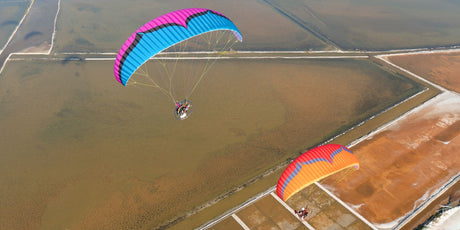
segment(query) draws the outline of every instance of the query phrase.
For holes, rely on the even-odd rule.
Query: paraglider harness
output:
[[[188,118],[190,115],[192,111],[193,107],[192,103],[186,99],[182,100],[184,101],[178,102],[176,103],[175,114],[176,119],[180,120],[184,120]]]
[[[304,208],[301,208],[303,209],[296,211],[298,210],[294,210],[295,214],[300,218],[305,220],[308,219],[311,213],[310,208],[309,210],[308,206]]]

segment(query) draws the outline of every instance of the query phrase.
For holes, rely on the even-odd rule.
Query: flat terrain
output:
[[[345,131],[389,107],[423,90],[424,86],[375,62],[374,58],[337,57],[312,59],[288,59],[279,54],[258,53],[266,59],[235,59],[219,61],[193,95],[194,112],[186,122],[179,122],[173,118],[174,106],[161,94],[142,87],[122,87],[112,78],[113,56],[90,61],[85,54],[65,52],[107,52],[112,55],[135,29],[154,17],[176,9],[199,6],[215,9],[229,16],[243,33],[244,43],[235,46],[236,50],[272,50],[329,51],[340,47],[348,49],[385,49],[458,44],[458,4],[446,0],[439,4],[416,4],[415,13],[411,1],[382,3],[375,9],[363,1],[349,1],[350,5],[331,0],[325,1],[335,7],[325,7],[322,2],[313,2],[299,6],[283,0],[285,9],[281,10],[268,1],[181,0],[163,1],[137,0],[135,4],[125,1],[100,0],[96,1],[69,0],[61,2],[54,47],[45,39],[51,32],[41,21],[51,22],[57,11],[35,12],[42,20],[33,20],[16,34],[20,42],[2,56],[17,51],[35,52],[51,49],[51,55],[37,55],[25,60],[11,60],[0,76],[0,128],[8,132],[0,132],[0,205],[0,229],[152,229],[178,220],[198,226],[220,213],[222,207],[211,207],[212,215],[187,218],[191,211],[220,197],[230,195],[231,199],[220,202],[233,207],[250,193],[233,191],[292,158],[304,150]],[[337,194],[372,222],[390,226],[458,170],[458,162],[445,160],[458,150],[459,122],[458,95],[444,94],[429,105],[432,111],[419,110],[390,128],[355,147],[363,167],[348,184],[323,181],[333,190],[340,188],[346,192]],[[252,227],[305,228],[291,213],[269,196],[236,214]],[[318,228],[364,229],[368,227],[327,195],[319,195],[310,203],[315,210],[310,222]],[[27,2],[0,1],[0,38],[13,28]],[[439,82],[448,84],[457,81],[444,76],[454,76],[456,71],[450,72],[450,62],[459,63],[456,55],[439,64],[445,67],[432,74],[443,76]],[[430,89],[413,100],[411,107],[397,108],[390,117],[396,117],[438,92]],[[300,193],[297,201],[289,204],[293,209],[310,197],[310,187]],[[248,189],[254,194],[273,185],[267,178],[255,183],[260,187]],[[351,131],[365,134],[374,128],[367,123]],[[380,207],[383,201],[381,197],[394,200],[383,204],[390,213],[382,218]],[[223,223],[238,227],[234,219],[228,217]],[[314,24],[304,24],[293,16],[310,21]],[[377,118],[377,123],[384,123],[390,118]],[[396,189],[409,190],[403,197]],[[311,54],[297,53],[289,58]],[[56,0],[39,2],[52,5]],[[266,177],[274,180],[277,172]],[[377,26],[368,28],[368,22]]]
[[[390,227],[396,223],[395,221],[402,217],[427,198],[432,193],[460,171],[460,161],[457,155],[460,149],[460,96],[445,93],[429,102],[422,108],[413,112],[389,126],[383,131],[370,137],[366,140],[358,144],[351,149],[357,156],[360,161],[361,168],[358,172],[343,183],[336,184],[330,187],[342,200],[352,205],[366,218],[382,228]],[[332,179],[341,175],[337,173]]]
[[[234,214],[250,229],[281,229],[285,230],[294,229],[308,229],[304,222],[315,229],[341,229],[366,230],[371,228],[358,217],[315,185],[311,185],[298,193],[288,200],[287,204],[291,210],[287,210],[283,205],[274,198],[275,193],[267,195],[256,202],[242,209]],[[225,226],[235,221],[233,215],[214,225],[208,229],[230,229]],[[293,215],[294,210],[299,210],[303,207],[307,207],[311,211],[308,217],[304,220],[299,219],[296,215]]]
[[[316,185],[312,185],[291,197],[286,203],[294,210],[298,210],[303,207],[307,207],[311,210],[311,214],[307,220],[310,225],[316,229],[370,229],[370,227],[333,198],[327,194]],[[347,175],[352,176],[356,171],[351,168]]]
[[[351,148],[361,162],[360,170],[351,172],[348,170],[329,177],[320,182],[361,215],[380,229],[390,229],[395,226],[405,217],[426,200],[460,171],[460,162],[456,154],[460,151],[460,97],[455,93],[446,92],[440,95],[404,116],[382,130],[374,134]],[[390,55],[385,58],[411,70],[420,76],[424,76],[428,79],[444,79],[436,82],[443,87],[454,89],[455,84],[449,84],[458,78],[452,70],[458,69],[459,63],[456,59],[458,52],[441,52],[428,54],[410,55]],[[346,212],[341,215],[337,215],[338,210],[344,210],[342,206],[333,207],[336,215],[331,216],[328,212],[329,208],[321,206],[330,204],[328,195],[318,195],[321,191],[313,185],[303,190],[286,203],[293,209],[299,209],[307,205],[314,212],[307,223],[318,229],[335,226],[334,229],[356,229],[355,225],[351,224],[356,218]],[[446,195],[442,195],[407,224],[404,228],[409,229],[415,227],[420,224],[434,212],[440,204],[445,204],[450,196],[453,200],[458,200],[458,183],[448,190]],[[239,215],[240,219],[246,219],[245,224],[255,220],[248,219],[252,214],[245,217]],[[290,212],[280,206],[275,209],[281,212]],[[346,139],[348,133],[338,139]],[[215,229],[219,229],[222,224],[217,224]],[[362,229],[369,228],[364,223]],[[395,111],[401,110],[395,107]],[[224,220],[229,221],[230,217]]]
[[[422,76],[426,79],[447,89],[460,93],[460,79],[459,75],[460,71],[460,52],[448,52],[446,53],[424,54],[402,55],[389,56],[388,59],[392,62],[418,75]]]
[[[22,61],[10,61],[0,80],[0,126],[10,131],[0,133],[0,145],[3,149],[0,164],[1,176],[2,202],[7,211],[1,218],[5,228],[21,228],[27,226],[49,228],[110,228],[114,225],[154,227],[210,200],[293,156],[298,152],[321,141],[351,125],[418,91],[419,86],[405,78],[388,73],[368,60],[338,59],[334,60],[239,60],[218,62],[192,98],[195,109],[189,120],[181,123],[173,118],[173,107],[163,95],[145,88],[121,87],[111,76],[111,61],[71,62],[46,60],[31,62],[24,66]]]
[[[199,0],[191,2],[186,0],[171,0],[166,2],[160,1],[140,0],[133,4],[131,2],[107,0],[93,1],[70,0],[62,2],[62,11],[58,23],[57,38],[54,50],[58,52],[117,52],[123,43],[135,30],[156,17],[178,9],[198,7],[214,9],[228,16],[237,26],[242,33],[244,42],[234,49],[243,50],[326,50],[331,48],[309,32],[299,27],[293,22],[274,11],[271,7],[256,0],[236,0],[231,2],[223,0]]]
[[[0,50],[2,50],[4,46],[17,26],[24,15],[31,2],[30,0],[20,0],[14,1],[4,0],[0,0]]]
[[[52,0],[48,1],[34,1],[30,6],[25,13],[26,15],[22,21],[20,27],[11,38],[0,54],[0,72],[7,59],[11,53],[18,53],[25,52],[33,54],[35,53],[48,54],[51,50],[53,33],[55,28],[54,27],[56,15],[58,10],[58,0]]]
[[[251,229],[307,229],[296,218],[288,212],[284,211],[282,206],[271,196],[267,196],[250,206],[236,213],[237,216]]]
[[[297,0],[264,0],[276,9],[284,13],[286,17],[296,22],[301,26],[313,31],[318,37],[328,41],[345,50],[385,50],[458,45],[460,34],[460,5],[458,1],[446,0],[441,0],[434,2],[430,0],[406,0],[402,1],[358,0],[345,1],[341,0],[307,1]]]

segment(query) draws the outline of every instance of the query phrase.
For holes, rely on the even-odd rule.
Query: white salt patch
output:
[[[460,207],[456,207],[444,212],[441,216],[437,218],[428,224],[424,229],[431,230],[459,230],[460,228]]]

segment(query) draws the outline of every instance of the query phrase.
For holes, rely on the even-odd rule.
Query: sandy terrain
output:
[[[401,229],[406,230],[411,230],[415,228],[426,221],[430,216],[437,212],[442,205],[447,205],[450,201],[452,205],[458,204],[460,199],[460,181],[458,181],[445,191],[439,197],[435,199],[428,205],[419,213],[405,224]]]
[[[403,217],[424,200],[435,190],[460,171],[460,160],[457,155],[460,150],[460,97],[450,93],[444,93],[421,108],[417,109],[404,118],[394,123],[385,130],[351,148],[360,160],[361,166],[359,172],[339,183],[334,184],[328,183],[335,187],[335,191],[342,200],[351,204],[366,218],[380,227],[384,228],[393,226],[399,218]],[[331,178],[340,176],[339,174]]]
[[[96,62],[72,62],[68,63],[45,61],[27,62],[13,61],[9,63],[0,82],[0,127],[10,132],[0,134],[0,145],[3,151],[0,163],[0,175],[1,201],[6,215],[0,215],[0,222],[6,225],[2,229],[66,229],[111,229],[115,226],[138,229],[140,225],[152,229],[170,219],[219,196],[222,192],[244,183],[277,162],[283,160],[320,138],[360,116],[377,112],[382,104],[399,100],[394,92],[407,93],[400,85],[411,86],[410,82],[392,80],[392,76],[366,60],[265,61],[241,61],[219,62],[214,68],[215,74],[203,81],[193,100],[196,109],[192,118],[187,123],[178,123],[172,116],[168,102],[162,95],[131,87],[121,88],[112,78],[111,71],[112,61]],[[340,85],[340,90],[330,89],[329,85]],[[322,99],[308,95],[326,95]]]
[[[453,91],[460,92],[460,52],[455,52],[441,53],[431,54],[397,55],[388,57],[388,60],[418,75],[422,76],[426,79]]]
[[[44,41],[41,45],[37,46],[33,46],[20,51],[20,53],[45,53],[49,52],[51,48],[51,44],[47,43],[49,42]]]
[[[433,46],[457,44],[460,32],[459,19],[459,4],[452,4],[452,0],[440,0],[435,3],[429,0],[419,0],[416,4],[412,4],[407,1],[373,1],[359,0],[351,1],[333,0],[309,1],[265,0],[287,14],[290,19],[306,27],[311,28],[336,44],[342,49],[352,50],[356,49],[365,50],[384,50],[406,48],[433,47]]]
[[[237,213],[238,217],[251,229],[308,229],[299,222],[297,218],[292,215],[277,202],[272,196],[268,195],[252,205],[248,207]]]
[[[312,185],[294,195],[288,200],[287,204],[292,210],[288,210],[284,207],[271,195],[265,196],[256,202],[235,213],[242,222],[250,229],[278,229],[289,230],[310,229],[306,226],[310,226],[316,229],[341,229],[366,230],[371,228],[356,216],[315,185]],[[208,229],[237,229],[235,228],[228,228],[227,225],[234,226],[236,222],[231,215]],[[311,212],[308,217],[302,220],[293,214],[294,210],[298,210],[306,205]]]

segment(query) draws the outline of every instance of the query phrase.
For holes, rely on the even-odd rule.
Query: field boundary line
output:
[[[27,15],[28,15],[31,8],[35,1],[33,0],[31,2],[31,3],[25,13],[21,20],[18,24],[13,32],[3,47],[0,51],[0,57],[3,53],[3,52],[6,48],[16,33],[19,28],[22,24]],[[1,74],[8,60],[13,53],[9,53],[7,57],[3,63],[0,63],[1,64],[0,73]]]
[[[3,70],[6,65],[6,64],[9,60],[9,59],[12,54],[11,52],[7,57],[3,63],[3,64],[0,69],[0,74],[1,74]]]
[[[331,192],[325,188],[320,184],[317,182],[314,183],[325,192],[339,203],[344,207],[351,212],[362,221],[365,223],[374,230],[379,230],[374,225],[362,216],[357,212],[350,207],[344,202],[337,197]]]
[[[393,227],[393,230],[398,230],[402,228],[409,222],[414,218],[421,212],[429,205],[440,196],[444,194],[444,192],[450,188],[454,185],[459,181],[460,181],[460,173],[457,174],[457,175],[453,177],[447,182],[434,192],[428,199],[423,202],[417,207],[414,209],[399,222],[398,222],[396,226]]]
[[[18,24],[13,32],[3,47],[0,51],[0,54],[2,54],[2,53],[14,36],[21,25],[28,14],[31,8],[35,1],[33,0],[31,2],[31,3],[25,13],[21,20]],[[0,72],[1,74],[1,70]],[[6,63],[6,60],[5,61]]]
[[[59,15],[61,7],[61,0],[58,0],[58,8],[55,16],[54,23],[53,33],[52,35],[50,49],[48,51],[48,55],[50,54],[54,46],[54,42],[56,31],[58,15]]]
[[[314,51],[306,50],[302,51],[296,50],[283,50],[263,51],[253,50],[255,51],[247,50],[240,50],[230,52],[233,54],[335,54],[333,53],[342,54],[365,54],[369,55],[376,54],[380,54],[380,56],[391,55],[397,56],[401,55],[424,54],[439,53],[460,52],[460,47],[451,47],[447,48],[443,47],[439,47],[433,50],[429,50],[426,48],[408,49],[404,49],[380,51],[367,51],[361,50],[357,51],[349,50],[318,50]],[[71,55],[75,54],[88,55],[117,55],[117,52],[79,52],[66,52],[58,53],[56,54]],[[160,52],[159,55],[164,54],[215,54],[220,52],[214,51],[192,51],[174,52]]]
[[[294,210],[283,201],[273,192],[269,193],[285,208],[293,215],[297,218],[299,217],[294,213]],[[302,220],[298,220],[309,229],[311,230],[315,230],[316,229],[307,222],[308,221]]]
[[[403,50],[405,49],[395,50],[389,50],[384,52],[388,52],[388,54],[381,54],[376,56],[397,56],[410,55],[429,54],[443,53],[458,52],[460,51],[460,46],[452,46],[450,47],[438,47],[435,49],[422,48],[418,49],[409,49]]]
[[[418,111],[418,108],[422,106],[432,100],[438,97],[438,95],[429,100],[415,107],[408,111],[407,111],[394,119],[378,127],[369,133],[368,134],[356,139],[346,146],[350,148],[368,138],[380,132],[396,122],[404,118],[408,115],[412,113],[414,111]],[[388,111],[405,102],[429,90],[429,88],[425,88],[425,89],[413,95],[398,103],[379,113],[369,118],[368,120],[364,121],[346,131],[349,131],[357,127],[381,114]],[[324,144],[334,139],[339,136],[335,136],[337,137],[332,138],[324,143]],[[341,133],[343,134],[339,134],[339,135],[343,135],[346,133]],[[443,93],[438,94],[442,96]]]
[[[223,214],[199,227],[196,229],[207,229],[218,223],[224,219],[239,211],[247,206],[248,206],[254,203],[263,197],[272,192],[275,191],[276,187],[274,186],[267,190],[249,199],[243,203],[229,210]]]
[[[412,71],[407,70],[404,68],[399,66],[384,58],[385,57],[393,56],[390,54],[386,54],[388,55],[378,55],[374,57],[379,58],[377,59],[381,60],[395,68],[418,79],[440,90],[444,92],[448,91],[450,91],[434,83],[423,78],[416,74],[411,72]]]
[[[286,56],[250,56],[246,57],[153,57],[149,60],[220,60],[236,60],[240,59],[240,60],[263,59],[368,59],[370,56],[294,56],[290,57]],[[54,56],[50,57],[31,58],[33,57],[26,58],[22,58],[18,57],[12,60],[37,60],[35,59],[44,60],[48,60],[52,61],[59,60],[64,60],[68,57],[59,57]],[[115,60],[115,57],[90,57],[86,58],[82,58],[82,60],[91,61]],[[45,55],[48,53],[10,53],[17,55]]]
[[[250,230],[250,228],[237,216],[234,212],[231,216],[233,217],[236,222],[238,222],[238,225],[239,223],[241,227],[245,230]]]
[[[352,54],[365,54],[363,55],[346,55],[342,56],[338,55],[332,56],[328,55],[324,56],[291,56],[293,57],[279,56],[245,57],[218,57],[221,58],[246,58],[250,59],[263,58],[281,58],[299,59],[303,58],[307,59],[322,58],[352,58],[361,59],[368,58],[374,54],[382,53],[380,55],[376,55],[375,57],[395,67],[416,77],[424,80],[431,84],[434,84],[386,60],[382,57],[393,56],[423,54],[441,53],[460,52],[460,48],[455,47],[448,49],[442,49],[442,47],[438,50],[427,50],[426,48],[414,49],[389,50],[387,51],[235,51],[235,54],[331,54],[335,53]],[[65,52],[61,53],[55,53],[55,55],[115,55],[118,53],[110,52]],[[21,53],[19,52],[13,53],[19,55],[49,54],[54,46],[55,34],[58,15],[61,7],[59,6],[55,19],[55,28],[53,34],[51,47],[49,53],[38,53],[34,52],[28,53]],[[159,53],[159,55],[164,54],[184,53],[189,54],[215,54],[215,51],[199,51],[193,52],[171,52]],[[87,60],[106,60],[109,58],[84,58]],[[159,59],[162,57],[153,57],[151,59]],[[183,59],[192,58],[194,57],[182,57]],[[113,56],[111,60],[116,59]],[[167,57],[163,57],[163,59],[168,59]],[[57,2],[60,5],[60,0]],[[207,57],[199,57],[202,58],[209,58]],[[0,53],[3,51],[3,48]]]
[[[46,52],[13,52],[9,53],[7,57],[3,63],[0,69],[0,74],[1,74],[8,61],[10,60],[12,54],[13,55],[50,55],[51,52],[53,47],[55,34],[56,30],[57,18],[60,11],[60,4],[61,0],[58,0],[58,7],[56,15],[55,14],[53,33],[52,33],[50,49]],[[7,47],[22,24],[26,17],[29,13],[32,7],[36,0],[32,0],[31,3],[25,13],[23,17],[7,41],[4,46],[0,51],[0,56],[6,47]],[[11,60],[20,60],[22,59],[18,59],[14,58]],[[23,59],[21,60],[25,60],[27,59]]]

